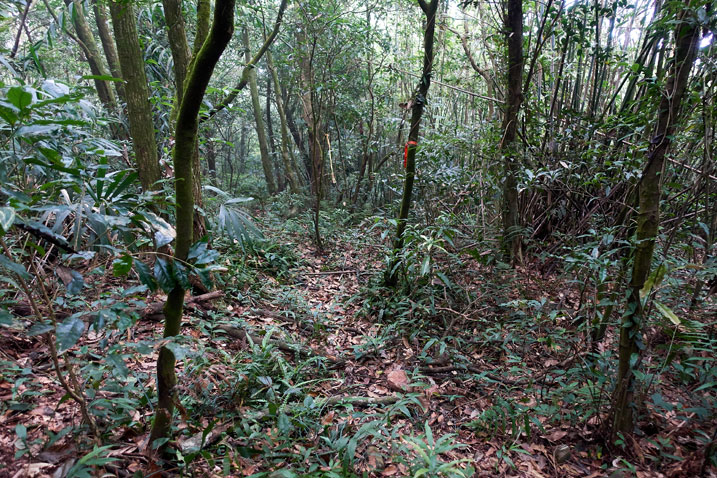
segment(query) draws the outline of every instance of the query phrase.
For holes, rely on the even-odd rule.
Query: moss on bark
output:
[[[698,26],[690,16],[691,2],[686,0],[675,31],[675,53],[670,72],[659,107],[657,122],[647,155],[647,163],[640,180],[638,192],[639,210],[637,219],[636,240],[629,298],[620,329],[618,375],[613,397],[612,433],[614,439],[619,433],[628,434],[634,430],[634,408],[640,404],[634,404],[634,370],[639,365],[643,346],[641,342],[642,324],[645,318],[643,312],[643,300],[640,293],[650,273],[656,237],[658,233],[662,174],[666,154],[671,144],[679,118],[680,108],[696,56],[700,34]]]
[[[405,164],[406,166],[403,193],[397,224],[396,236],[394,242],[393,257],[385,274],[384,281],[387,286],[393,287],[397,284],[399,256],[404,243],[404,234],[411,203],[413,186],[416,168],[415,160],[421,120],[431,79],[434,54],[434,40],[436,17],[439,0],[433,0],[427,5],[424,0],[419,0],[419,4],[426,15],[426,26],[424,34],[424,51],[422,76],[416,93],[413,100],[411,123],[408,139]]]
[[[235,0],[217,0],[211,30],[188,72],[182,101],[180,105],[175,128],[175,145],[173,157],[175,174],[176,214],[176,229],[177,235],[174,258],[178,261],[186,261],[192,242],[193,221],[194,215],[193,172],[193,155],[197,134],[199,110],[210,79],[216,65],[232,36]],[[157,363],[158,387],[158,403],[150,437],[150,445],[160,438],[169,438],[176,392],[175,357],[169,349],[162,347]],[[168,296],[164,309],[165,318],[164,337],[174,337],[180,332],[185,290],[178,283]]]

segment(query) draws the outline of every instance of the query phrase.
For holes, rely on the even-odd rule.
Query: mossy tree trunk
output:
[[[507,13],[504,24],[508,48],[507,103],[502,125],[502,136],[500,147],[503,158],[503,168],[504,178],[502,188],[502,220],[503,230],[502,245],[504,252],[512,263],[519,261],[521,252],[521,243],[518,204],[517,176],[520,163],[520,153],[517,139],[518,121],[518,114],[522,101],[523,49],[523,13],[522,0],[507,0]]]
[[[657,121],[647,154],[647,161],[638,186],[639,205],[633,266],[630,284],[630,293],[620,330],[618,376],[613,398],[612,434],[614,439],[619,433],[628,434],[633,431],[634,370],[639,365],[643,344],[641,338],[642,323],[645,319],[642,292],[650,272],[656,236],[658,232],[661,189],[661,181],[665,164],[665,157],[670,147],[679,117],[680,107],[689,79],[690,72],[695,61],[700,34],[694,11],[699,2],[687,0],[677,22],[674,55],[659,107]]]
[[[277,188],[272,169],[272,164],[267,141],[265,125],[263,119],[263,115],[259,98],[256,70],[252,67],[248,73],[248,81],[250,92],[255,123],[255,127],[259,144],[261,162],[266,182],[268,193],[272,195],[276,194]],[[248,29],[245,27],[243,31],[243,42],[247,64],[251,61],[250,47]]]
[[[122,77],[125,82],[125,93],[130,130],[140,182],[145,191],[158,189],[157,182],[161,176],[151,106],[149,99],[149,92],[142,52],[140,48],[137,30],[135,12],[132,3],[111,1],[109,3]]]
[[[183,97],[186,76],[193,60],[207,37],[210,20],[210,6],[208,0],[200,0],[197,4],[197,24],[193,50],[190,50],[186,32],[186,27],[183,16],[181,0],[162,0],[167,27],[170,49],[172,53],[176,93],[171,117],[174,122]],[[202,198],[201,167],[198,139],[194,149],[193,164],[194,173],[193,180],[195,206],[201,209],[203,204]],[[195,214],[194,221],[193,235],[195,239],[202,237],[207,230],[203,215]]]
[[[65,0],[65,4],[71,11],[70,17],[79,41],[78,43],[83,51],[90,68],[92,75],[99,76],[110,76],[103,62],[92,31],[90,28],[85,16],[82,4],[79,0]],[[103,105],[109,109],[114,109],[116,105],[116,99],[113,91],[108,81],[104,80],[96,79],[94,81],[98,96]]]
[[[432,74],[434,53],[434,40],[436,17],[439,1],[433,0],[428,4],[423,0],[417,0],[426,17],[426,26],[424,34],[424,52],[422,76],[415,95],[412,100],[412,107],[411,124],[408,138],[405,162],[405,174],[403,194],[397,223],[397,227],[393,250],[393,257],[385,274],[384,281],[387,286],[394,287],[398,281],[398,267],[400,259],[400,255],[404,242],[404,234],[411,203],[413,186],[416,168],[415,160],[421,120],[426,102]]]
[[[194,211],[193,170],[193,157],[198,128],[198,115],[208,84],[218,60],[232,37],[233,29],[235,0],[217,0],[211,29],[207,38],[195,58],[187,74],[183,96],[178,112],[175,129],[175,145],[173,155],[175,179],[176,205],[176,239],[174,261],[185,262],[192,243]],[[158,401],[149,442],[150,446],[158,439],[169,437],[176,393],[175,355],[166,347],[161,347],[157,364]],[[185,290],[178,280],[175,287],[168,295],[164,309],[165,321],[164,338],[174,337],[179,334],[183,312]]]

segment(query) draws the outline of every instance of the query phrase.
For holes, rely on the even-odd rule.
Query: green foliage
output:
[[[407,440],[410,447],[419,459],[410,463],[411,467],[411,476],[418,478],[422,476],[429,477],[472,477],[475,471],[472,466],[460,467],[459,464],[470,462],[468,459],[452,460],[447,462],[442,459],[441,455],[463,446],[453,442],[454,434],[446,434],[435,440],[430,426],[425,423],[425,437],[408,437]]]

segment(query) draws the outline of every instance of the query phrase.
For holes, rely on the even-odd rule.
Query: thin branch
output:
[[[432,79],[431,82],[460,92],[475,97],[503,104],[506,102],[499,99],[486,96],[478,94],[474,92],[441,82],[437,80]],[[421,78],[421,75],[420,75],[403,70],[397,68],[389,64],[389,69],[393,69],[394,71],[408,75],[417,78]]]
[[[249,76],[251,71],[261,59],[264,54],[274,41],[278,33],[288,1],[289,0],[282,0],[272,32],[255,55],[245,66],[242,72],[241,78],[237,85],[232,90],[220,103],[207,113],[200,116],[199,120],[200,124],[208,120],[227,107],[235,100],[241,90],[248,84]]]
[[[19,45],[23,29],[25,26],[26,18],[29,10],[32,4],[32,0],[28,0],[25,5],[25,7],[21,15],[20,20],[20,25],[18,29],[14,44],[10,54],[10,58],[14,58],[16,55],[19,48]],[[29,34],[28,37],[29,40]]]

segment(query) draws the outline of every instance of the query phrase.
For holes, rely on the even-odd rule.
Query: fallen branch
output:
[[[345,403],[360,407],[366,407],[374,405],[389,405],[397,402],[400,397],[395,395],[390,396],[374,397],[352,396],[333,396],[318,402],[322,405],[330,406]]]
[[[304,273],[304,275],[311,276],[333,275],[354,274],[360,275],[369,274],[373,274],[379,270],[339,270],[341,271],[329,271]]]
[[[450,373],[454,371],[459,372],[470,372],[476,374],[480,374],[494,381],[513,386],[524,385],[534,382],[543,378],[550,373],[555,370],[563,369],[569,365],[581,355],[572,355],[556,365],[556,367],[546,370],[538,374],[533,374],[526,378],[514,379],[498,376],[472,364],[456,364],[434,367],[425,366],[420,368],[421,372],[427,374],[439,374]]]
[[[142,318],[154,320],[161,320],[164,316],[163,309],[166,301],[159,301],[150,304],[143,308],[137,308],[133,309]],[[223,291],[217,291],[219,290],[188,298],[185,302],[185,307],[195,306],[196,304],[223,297]]]

